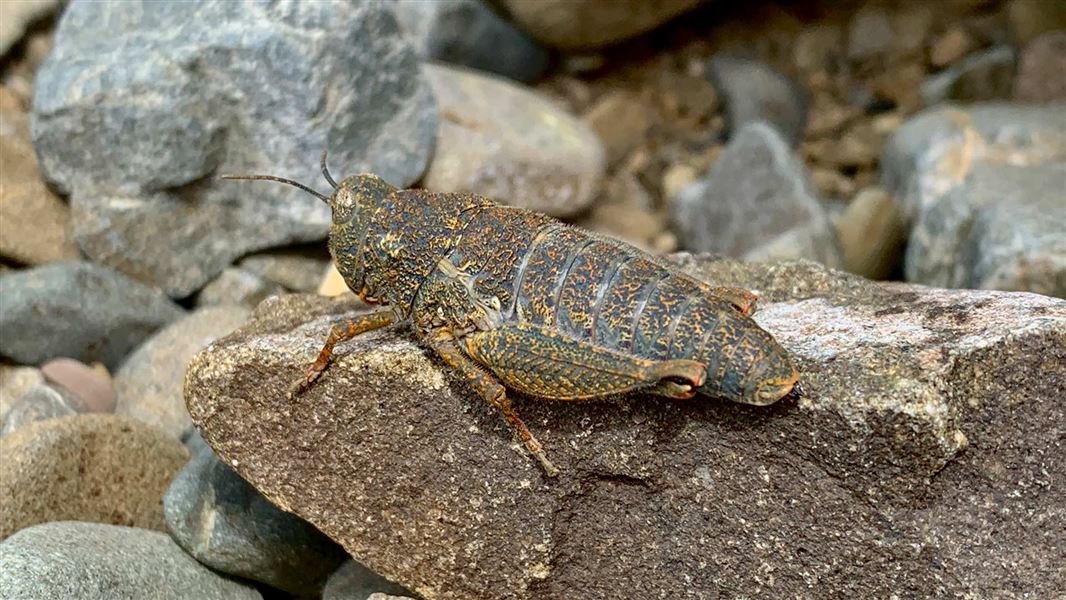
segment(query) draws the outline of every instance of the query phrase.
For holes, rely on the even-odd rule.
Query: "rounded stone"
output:
[[[229,333],[244,323],[249,313],[246,308],[235,306],[215,306],[197,310],[160,331],[136,350],[116,373],[115,384],[117,395],[116,413],[126,415],[161,428],[177,439],[182,439],[190,432],[191,422],[183,397],[183,382],[186,366],[195,354],[216,339]]]
[[[114,411],[116,396],[111,379],[107,374],[73,359],[65,358],[59,358],[48,361],[40,369],[48,381],[61,387],[78,403],[80,412],[108,413]]]
[[[160,530],[164,528],[162,497],[167,485],[188,459],[189,453],[182,444],[159,429],[128,418],[112,415],[76,415],[32,423],[0,440],[0,499],[0,540],[32,524],[60,520],[78,520],[126,525]]]
[[[368,600],[375,598],[382,600],[407,600],[412,593],[403,587],[391,582],[370,570],[355,560],[348,560],[330,576],[322,592],[322,600]]]
[[[621,41],[652,29],[699,4],[702,0],[659,0],[655,2],[640,0],[616,0],[610,3],[597,0],[502,0],[503,5],[518,24],[536,38],[551,46],[567,50],[596,48]]]
[[[425,188],[440,192],[467,192],[479,194],[504,204],[535,210],[556,216],[572,215],[587,207],[599,189],[606,167],[605,154],[598,138],[586,125],[530,89],[508,81],[467,70],[427,64],[425,70],[437,99],[441,113],[436,151],[423,181]]]
[[[75,409],[64,395],[51,386],[44,384],[39,384],[27,392],[10,410],[3,420],[3,425],[0,429],[0,436],[6,436],[31,423],[59,417],[77,414]]]
[[[550,57],[547,51],[514,25],[502,18],[482,0],[451,0],[444,2],[415,2],[402,0],[389,3],[408,39],[420,56],[428,60],[440,61],[494,73],[520,81],[529,82],[540,76],[548,66]]]
[[[130,351],[160,327],[184,314],[183,310],[158,291],[106,267],[82,261],[74,261],[47,265],[0,275],[0,332],[0,353],[24,364],[38,364],[56,357],[65,356],[88,362],[102,361],[110,368],[116,368]]]
[[[135,528],[84,522],[62,521],[41,524],[24,529],[0,543],[0,596],[12,600],[32,600],[49,599],[110,600],[118,598],[164,598],[168,600],[261,600],[261,594],[250,586],[222,577],[196,562],[164,533]]]
[[[169,531],[177,543],[200,562],[220,572],[257,581],[302,597],[318,596],[329,576],[348,555],[339,546],[302,519],[273,505],[209,450],[197,454],[176,477],[164,496],[164,512]]]
[[[871,187],[863,190],[850,202],[847,208],[834,222],[842,252],[843,266],[848,271],[872,279],[886,279],[897,272],[901,263],[906,230],[901,211],[897,202],[881,188]]]

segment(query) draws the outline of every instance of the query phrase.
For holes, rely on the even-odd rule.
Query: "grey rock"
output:
[[[707,65],[707,75],[726,106],[728,128],[735,133],[746,124],[761,121],[773,125],[791,146],[796,146],[802,138],[806,129],[809,98],[804,88],[784,74],[760,61],[748,58],[720,55],[712,58]]]
[[[219,181],[219,173],[269,172],[313,184],[321,181],[317,158],[324,148],[345,173],[373,172],[396,185],[408,185],[420,176],[432,151],[437,122],[431,94],[418,69],[418,60],[400,32],[392,12],[378,3],[333,1],[287,3],[211,1],[168,3],[141,0],[132,2],[73,1],[64,13],[56,33],[55,47],[37,76],[33,110],[33,137],[45,176],[72,199],[76,241],[90,257],[183,298],[197,289],[240,255],[261,248],[325,237],[329,222],[328,209],[317,200],[287,186]]]
[[[931,284],[1031,291],[1066,297],[1063,241],[1066,236],[1066,221],[1063,217],[1063,170],[1066,163],[1066,105],[1024,106],[991,104],[928,110],[907,121],[887,143],[882,161],[884,182],[891,193],[902,200],[902,208],[911,228],[904,268],[908,279]]]
[[[0,354],[25,364],[38,364],[60,356],[71,357],[86,363],[102,362],[111,369],[116,368],[128,353],[159,328],[183,315],[184,311],[160,292],[107,267],[79,261],[47,265],[0,275],[0,328],[4,333],[0,338]]]
[[[0,436],[5,436],[17,430],[30,423],[63,416],[74,415],[78,412],[67,398],[54,388],[46,384],[40,384],[30,389],[19,401],[18,400],[3,419],[3,423],[0,429]]]
[[[193,428],[191,433],[187,436],[183,442],[185,446],[194,458],[204,452],[210,452],[210,447],[207,445],[198,428]]]
[[[270,296],[282,293],[286,290],[282,285],[265,279],[261,276],[243,269],[234,267],[227,267],[201,290],[196,298],[196,305],[200,308],[223,305],[238,306],[253,308],[263,300]]]
[[[527,83],[540,76],[548,65],[549,53],[522,31],[499,16],[481,0],[450,0],[446,2],[415,2],[394,0],[390,5],[407,37],[419,55],[428,60],[440,61],[489,72]]]
[[[598,138],[585,124],[531,89],[509,81],[463,69],[427,64],[425,70],[440,106],[441,116],[436,151],[422,183],[427,189],[440,192],[469,192],[486,196],[503,204],[536,210],[555,216],[570,216],[589,206],[600,186],[606,169],[605,154]]]
[[[166,534],[140,529],[102,524],[64,521],[41,524],[22,530],[0,544],[0,596],[12,600],[112,600],[118,598],[152,598],[170,600],[261,600],[262,596],[253,588],[215,574],[182,551]]]
[[[719,285],[748,287],[763,297],[757,320],[795,356],[807,394],[797,402],[762,408],[711,401],[673,402],[641,397],[596,403],[545,402],[516,397],[516,408],[563,472],[548,481],[500,416],[400,330],[383,330],[348,342],[321,380],[294,406],[285,393],[335,318],[357,315],[358,305],[309,296],[284,296],[261,305],[255,322],[200,354],[191,364],[187,388],[190,410],[212,447],[267,498],[311,522],[378,573],[427,598],[558,598],[586,589],[604,597],[715,597],[743,590],[746,597],[805,597],[816,584],[818,597],[906,596],[932,589],[945,596],[1054,597],[1066,584],[1059,566],[1066,557],[1066,542],[1059,532],[1066,501],[1052,483],[1066,475],[1060,449],[1066,410],[1066,302],[1034,294],[933,289],[915,285],[875,283],[804,262],[762,264],[686,259],[680,265],[695,276]]]
[[[318,244],[312,247],[272,251],[250,255],[241,259],[237,264],[240,269],[259,276],[265,280],[282,286],[290,291],[313,292],[317,289],[329,265],[330,257],[324,244]]]
[[[163,499],[166,522],[171,535],[183,549],[200,562],[220,572],[257,581],[299,596],[318,596],[329,575],[348,557],[339,546],[300,518],[273,505],[209,450],[195,456],[174,480]]]
[[[828,219],[816,219],[802,225],[792,228],[772,239],[744,253],[743,260],[761,262],[771,262],[790,259],[806,259],[815,261],[831,268],[842,268],[843,264],[842,252],[835,236],[836,231]]]
[[[330,576],[322,592],[322,600],[370,600],[376,597],[381,600],[389,600],[406,598],[411,592],[402,587],[395,584],[374,573],[358,562],[353,560],[348,560]]]
[[[711,251],[738,258],[756,250],[753,257],[781,257],[780,252],[795,252],[792,257],[829,261],[831,265],[840,264],[839,250],[828,214],[809,183],[805,170],[776,129],[764,123],[752,123],[743,127],[721,154],[707,176],[683,188],[672,202],[672,216],[682,247],[696,251]],[[767,243],[775,248],[767,251]]]
[[[1006,99],[1012,96],[1017,59],[1017,54],[1014,48],[1006,45],[1000,45],[966,57],[947,69],[928,78],[921,86],[920,93],[925,104],[929,106],[949,100],[967,102]]]
[[[143,344],[132,354],[116,374],[114,383],[117,396],[115,412],[162,428],[179,440],[190,433],[192,424],[183,400],[182,389],[186,366],[195,354],[216,339],[224,336],[244,323],[250,313],[246,308],[233,306],[220,306],[199,309],[166,327]]]
[[[1066,298],[1066,163],[1035,166],[985,165],[975,170],[962,182],[922,214],[914,225],[906,253],[906,276],[907,280],[945,287],[1029,291]]]

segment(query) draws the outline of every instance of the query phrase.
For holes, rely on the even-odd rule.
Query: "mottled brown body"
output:
[[[410,323],[419,338],[467,378],[491,404],[497,405],[550,475],[556,472],[538,443],[510,406],[504,387],[542,398],[568,400],[600,398],[636,390],[676,398],[687,398],[697,393],[753,404],[769,404],[793,392],[799,377],[783,349],[748,316],[754,309],[754,297],[744,290],[713,287],[687,276],[627,244],[574,228],[541,214],[498,205],[479,196],[395,189],[372,175],[357,175],[344,180],[327,200],[333,209],[330,250],[346,283],[364,299],[390,307],[335,329],[299,388],[306,388],[326,367],[334,344],[361,332],[397,322]]]

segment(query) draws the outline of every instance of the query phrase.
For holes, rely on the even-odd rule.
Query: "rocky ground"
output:
[[[1066,594],[1065,496],[1066,286],[1066,10],[1046,0],[744,3],[693,0],[599,3],[574,0],[413,2],[183,3],[24,0],[0,6],[0,597],[363,598],[894,597],[1050,598]],[[751,289],[762,297],[756,318],[797,359],[807,396],[767,408],[638,399],[566,405],[518,398],[517,406],[563,474],[545,480],[496,414],[399,330],[368,335],[340,348],[338,361],[300,403],[289,403],[282,392],[317,349],[334,318],[363,310],[345,291],[325,249],[329,210],[295,189],[219,180],[223,172],[270,172],[324,188],[317,162],[324,147],[335,175],[373,171],[395,185],[477,193],[626,239],[708,282]]]

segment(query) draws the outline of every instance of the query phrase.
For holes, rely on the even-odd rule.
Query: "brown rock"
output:
[[[853,126],[836,138],[825,138],[818,140],[805,142],[802,147],[807,158],[813,162],[836,167],[851,167],[855,168],[866,167],[876,164],[879,158],[884,136],[878,133],[869,121],[862,121]]]
[[[34,21],[43,17],[56,9],[61,3],[57,0],[23,0],[15,2],[6,2],[0,3],[0,55],[6,54],[23,36],[27,27]]]
[[[834,220],[843,256],[843,268],[848,271],[872,279],[886,279],[898,271],[901,261],[906,231],[901,210],[893,198],[881,188],[873,187],[862,190],[850,203],[846,211]]]
[[[620,41],[656,27],[677,15],[699,4],[702,0],[660,0],[652,3],[639,0],[617,0],[613,2],[602,2],[595,0],[540,0],[536,2],[521,0],[502,0],[502,4],[517,24],[537,39],[548,45],[567,50],[595,48]]]
[[[1057,31],[1044,34],[1027,45],[1021,56],[1019,70],[1015,82],[1014,99],[1019,101],[1041,103],[1066,102],[1066,31]]]
[[[829,23],[819,23],[805,28],[797,37],[793,47],[793,63],[799,70],[811,72],[833,68],[839,58],[843,53],[843,32],[839,26]]]
[[[1050,31],[1066,29],[1066,13],[1057,2],[1045,0],[1012,0],[1007,7],[1007,11],[1011,29],[1016,41],[1024,45],[1034,40],[1041,35]]]
[[[854,181],[836,169],[821,167],[817,167],[811,170],[811,180],[812,184],[817,190],[819,194],[826,197],[841,198],[847,198],[852,196],[855,192],[856,186]]]
[[[182,444],[159,429],[128,418],[111,415],[77,415],[33,423],[0,440],[0,499],[0,540],[25,527],[38,523],[61,520],[90,521],[164,530],[162,496],[172,478],[188,460],[189,454]]]
[[[648,114],[648,107],[634,94],[623,91],[612,91],[602,96],[583,118],[595,134],[600,138],[609,164],[613,164],[622,159],[641,143],[651,123]]]
[[[32,146],[27,139],[5,133],[0,139],[0,256],[25,264],[35,265],[77,258],[79,254],[70,234],[70,211],[68,206],[47,188],[41,178]],[[3,128],[17,130],[22,127],[15,122]]]
[[[894,35],[892,43],[894,50],[905,53],[918,52],[923,51],[936,16],[931,5],[915,3],[897,6],[890,16]]]
[[[962,25],[954,25],[938,37],[933,43],[930,49],[930,63],[936,67],[944,67],[960,59],[977,47],[977,42]]]
[[[816,581],[818,597],[888,596],[935,589],[946,595],[1052,597],[1066,582],[1054,566],[1066,560],[1066,544],[1057,527],[1066,502],[1051,483],[1066,474],[1058,449],[1066,417],[1066,313],[1066,302],[1032,294],[939,290],[903,284],[878,284],[802,262],[762,265],[689,259],[683,268],[718,285],[742,285],[758,291],[764,300],[758,319],[797,359],[807,394],[799,403],[757,408],[707,400],[673,402],[641,397],[614,402],[564,403],[516,398],[516,407],[563,471],[558,478],[547,480],[500,417],[400,331],[384,330],[346,343],[320,381],[296,404],[286,398],[287,387],[314,355],[330,324],[356,306],[308,296],[285,296],[261,305],[252,324],[196,356],[185,382],[190,410],[211,447],[270,500],[312,522],[371,569],[427,598],[565,598],[582,589],[603,597],[713,597],[741,589],[749,597],[807,597]]]
[[[663,172],[661,186],[661,191],[664,198],[673,198],[685,187],[696,180],[700,172],[694,167],[687,164],[676,164],[670,166]]]
[[[331,262],[325,274],[322,279],[317,291],[319,295],[327,296],[331,297],[340,295],[351,291],[348,287],[340,273],[337,269],[335,263]]]
[[[114,383],[118,398],[115,412],[162,428],[179,440],[190,434],[191,422],[182,397],[182,383],[186,367],[193,356],[210,343],[234,330],[246,321],[249,311],[239,306],[217,306],[199,309],[157,332],[128,357],[116,374]]]
[[[80,412],[110,413],[115,409],[116,394],[109,375],[74,359],[64,358],[53,359],[42,365],[41,370],[46,379],[64,389],[78,403]]]
[[[891,47],[894,35],[888,12],[881,7],[873,3],[869,3],[853,15],[848,24],[847,55],[853,61],[863,61],[883,57]]]

